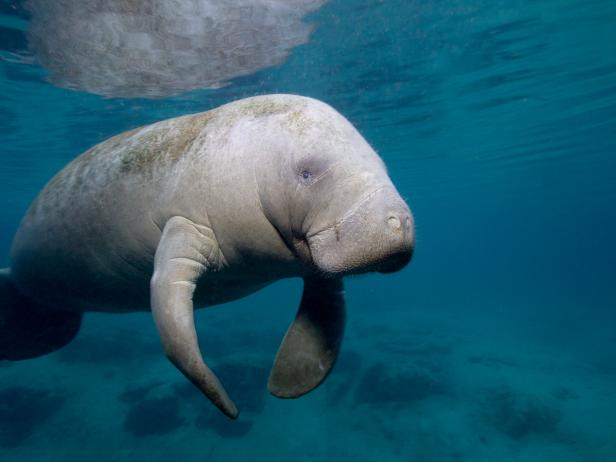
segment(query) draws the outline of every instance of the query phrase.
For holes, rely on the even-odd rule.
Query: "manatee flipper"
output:
[[[331,370],[337,358],[343,335],[346,315],[342,279],[321,279],[312,277],[304,279],[304,288],[300,307],[294,321],[288,330],[279,349],[269,378],[268,389],[274,395],[281,398],[295,398],[307,393],[321,384]]]
[[[82,313],[58,310],[46,306],[42,306],[21,294],[14,285],[8,269],[0,269],[0,360],[9,360],[14,361],[38,357],[52,352],[68,344],[77,334],[81,325]]]
[[[193,296],[198,279],[207,272],[209,268],[218,263],[219,248],[211,229],[194,223],[182,217],[173,217],[166,224],[155,254],[154,272],[151,282],[151,307],[165,352],[170,361],[203,393],[227,416],[234,419],[239,415],[238,410],[215,375],[203,361],[194,324],[193,309]]]

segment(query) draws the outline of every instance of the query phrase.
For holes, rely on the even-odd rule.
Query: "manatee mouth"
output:
[[[309,232],[305,237],[305,241],[309,244],[312,239],[320,234],[327,232],[329,230],[336,229],[342,225],[346,221],[354,215],[360,208],[364,204],[370,200],[377,195],[377,193],[387,188],[394,189],[387,186],[382,186],[377,188],[364,196],[358,201],[337,221],[333,224],[325,227],[313,232]]]
[[[408,264],[412,257],[415,242],[413,221],[410,211],[395,189],[388,186],[382,186],[367,194],[354,204],[349,211],[332,225],[305,236],[312,262],[319,272],[330,275],[350,275],[371,272],[391,273],[400,270]]]
[[[312,270],[326,276],[329,275],[336,276],[342,273],[349,274],[360,274],[376,270],[376,269],[365,267],[352,272],[345,269],[336,270],[330,267],[324,268],[315,260],[315,255],[319,256],[319,248],[322,242],[333,241],[339,244],[341,240],[341,227],[359,211],[361,207],[372,199],[381,191],[387,188],[394,190],[389,186],[381,186],[364,195],[338,220],[334,224],[328,225],[316,231],[307,233],[304,237],[296,240],[295,245],[296,252],[311,266]],[[331,253],[335,252],[335,249],[331,249]],[[342,243],[335,247],[346,244]]]
[[[391,257],[380,264],[376,266],[375,271],[384,274],[393,273],[399,271],[405,267],[411,261],[413,253],[412,247],[409,251],[400,252],[393,257]]]
[[[293,245],[292,245],[294,253],[304,262],[311,266],[315,264],[314,263],[312,252],[309,239],[306,237],[293,237]]]

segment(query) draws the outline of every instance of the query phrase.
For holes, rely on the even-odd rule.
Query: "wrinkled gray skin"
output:
[[[193,308],[226,302],[246,296],[281,278],[302,277],[306,283],[298,314],[281,345],[269,381],[269,390],[278,397],[297,397],[320,385],[334,364],[342,336],[345,317],[342,277],[371,271],[390,272],[401,269],[410,259],[415,242],[412,215],[390,180],[382,160],[346,119],[326,104],[312,99],[289,95],[269,95],[240,100],[208,112],[171,119],[118,135],[88,150],[53,178],[29,209],[15,237],[11,255],[11,267],[4,277],[10,279],[20,309],[76,317],[77,328],[83,311],[122,312],[151,309],[168,358],[229,417],[236,418],[239,412],[217,379],[201,358],[193,320]],[[47,353],[39,344],[22,358]],[[66,338],[47,348],[52,350],[71,340],[73,333]]]

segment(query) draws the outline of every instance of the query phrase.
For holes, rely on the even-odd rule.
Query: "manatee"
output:
[[[69,343],[76,336],[85,311],[122,312],[151,310],[167,358],[228,417],[236,418],[239,411],[201,355],[192,310],[240,299],[282,278],[300,277],[305,281],[299,309],[281,344],[268,381],[268,390],[277,397],[294,399],[319,386],[332,369],[339,351],[346,321],[343,277],[370,272],[390,273],[402,269],[410,260],[416,243],[412,214],[390,179],[383,161],[349,122],[329,105],[314,99],[292,95],[267,95],[238,100],[207,112],[170,119],[122,133],[95,146],[73,160],[49,182],[28,209],[16,233],[10,252],[9,268],[0,270],[0,360],[20,360],[47,354]]]

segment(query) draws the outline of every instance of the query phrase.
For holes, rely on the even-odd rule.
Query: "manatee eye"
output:
[[[302,169],[304,170],[301,170],[300,175],[302,182],[306,183],[310,183],[313,177],[313,176],[312,172],[306,169]]]
[[[295,174],[298,182],[305,186],[310,186],[322,177],[323,173],[327,171],[330,164],[329,160],[326,158],[313,155],[301,159],[299,163],[295,165]]]

